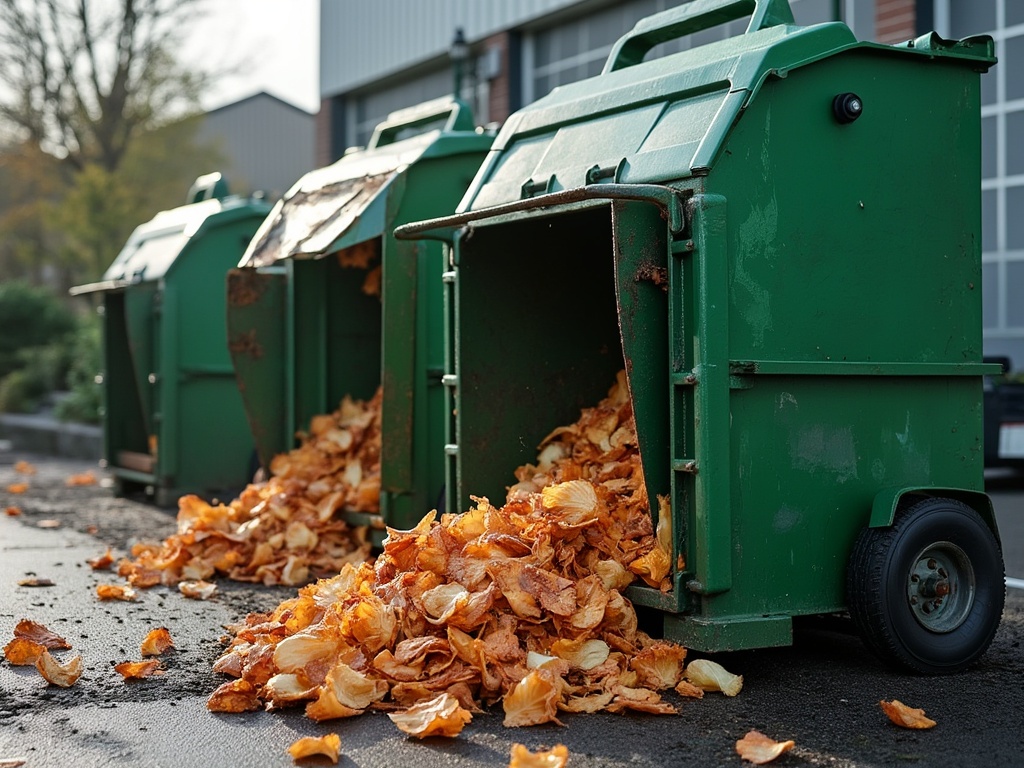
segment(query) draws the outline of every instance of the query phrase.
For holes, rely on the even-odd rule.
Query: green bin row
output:
[[[475,494],[501,500],[517,465],[532,461],[541,438],[599,401],[620,370],[626,370],[649,497],[668,496],[672,512],[672,590],[630,587],[629,597],[660,624],[664,635],[701,651],[788,645],[795,617],[848,611],[869,647],[897,666],[931,674],[958,671],[984,653],[999,623],[1005,588],[998,532],[983,482],[982,376],[980,233],[980,74],[996,62],[990,37],[946,41],[933,34],[896,46],[858,42],[842,22],[797,27],[786,0],[696,0],[644,20],[616,43],[600,76],[559,88],[510,117],[496,138],[479,130],[460,102],[434,102],[392,116],[363,148],[301,179],[263,222],[228,279],[207,277],[226,298],[226,338],[217,340],[233,357],[248,440],[264,465],[318,414],[333,410],[343,395],[367,398],[384,385],[381,515],[349,515],[374,527],[408,527],[434,506],[460,513]],[[749,15],[745,34],[646,61],[651,48]],[[108,402],[118,400],[112,360],[128,357],[107,312]],[[358,255],[381,267],[381,298],[364,292],[365,271],[341,266]],[[145,454],[148,431],[137,429],[128,451]]]

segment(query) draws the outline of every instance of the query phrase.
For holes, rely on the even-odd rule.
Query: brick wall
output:
[[[499,62],[499,75],[490,81],[488,104],[488,121],[503,123],[511,113],[510,46],[510,35],[506,31],[486,39],[483,44],[483,50],[498,50]]]
[[[332,135],[331,114],[331,106],[330,99],[322,99],[320,109],[315,118],[314,167],[319,168],[327,165],[333,162],[331,140]]]
[[[878,42],[887,43],[896,43],[915,38],[916,16],[916,0],[877,0],[876,7],[876,38]]]

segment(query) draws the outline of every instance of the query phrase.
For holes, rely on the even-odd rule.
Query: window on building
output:
[[[352,116],[346,133],[352,145],[365,146],[377,125],[387,118],[392,112],[451,94],[453,85],[451,69],[447,66],[388,87],[377,88],[372,92],[350,96],[348,114]]]
[[[952,34],[959,39],[972,34],[989,33],[997,27],[997,0],[953,0],[949,5],[949,17]]]
[[[957,38],[986,33],[994,38],[999,63],[982,77],[982,180],[983,318],[986,354],[1009,356],[1018,370],[1024,366],[1024,3],[1019,0],[933,0],[937,31],[945,37]]]
[[[591,77],[600,73],[615,41],[632,28],[637,21],[680,4],[682,0],[631,0],[551,28],[538,31],[526,38],[527,51],[524,102],[529,102],[545,95],[556,87]],[[659,45],[650,52],[647,58],[656,58],[740,34],[746,29],[746,19],[708,29],[680,39]],[[841,13],[863,40],[873,37],[873,0],[841,0]],[[790,0],[797,24],[810,25],[834,20],[836,4],[834,0]]]

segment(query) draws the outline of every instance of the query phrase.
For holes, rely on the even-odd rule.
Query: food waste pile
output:
[[[636,580],[665,591],[670,590],[671,511],[665,498],[658,499],[658,530],[654,528],[642,472],[625,374],[621,372],[604,401],[583,411],[577,423],[555,429],[541,443],[536,462],[518,468],[503,506],[478,497],[473,508],[460,515],[430,513],[411,531],[389,530],[382,555],[371,562],[365,529],[351,528],[336,514],[339,510],[378,511],[380,480],[380,390],[368,403],[346,399],[336,413],[315,417],[300,447],[273,460],[270,480],[252,484],[229,505],[211,505],[192,495],[181,498],[177,533],[160,544],[140,544],[116,567],[129,586],[103,585],[102,599],[133,599],[132,588],[177,584],[187,596],[209,597],[216,576],[268,584],[304,584],[312,576],[329,574],[267,614],[252,614],[232,629],[233,639],[215,669],[233,677],[210,696],[209,709],[230,712],[301,705],[314,721],[351,716],[372,708],[390,711],[398,726],[417,735],[457,733],[481,707],[502,702],[509,727],[558,721],[558,713],[634,710],[668,714],[676,710],[660,693],[672,687],[685,696],[701,696],[705,688],[735,692],[742,681],[703,661],[689,667],[690,682],[684,678],[686,649],[639,632],[636,612],[622,591]],[[109,555],[91,564],[101,568],[113,562]]]
[[[216,577],[286,585],[327,574],[269,612],[252,614],[233,626],[213,670],[230,678],[208,697],[208,709],[224,713],[299,706],[312,721],[331,721],[375,710],[386,712],[398,729],[414,737],[455,736],[485,707],[502,708],[506,727],[560,722],[561,713],[621,712],[674,713],[677,705],[663,697],[668,690],[696,699],[713,690],[735,697],[744,681],[708,659],[687,660],[685,648],[644,634],[624,590],[635,582],[666,591],[671,589],[671,511],[665,498],[657,499],[656,530],[645,488],[625,376],[621,372],[606,398],[570,425],[557,428],[541,443],[535,463],[520,467],[500,507],[481,497],[462,515],[427,514],[411,531],[389,530],[382,555],[371,561],[365,530],[346,526],[338,510],[378,511],[380,479],[380,392],[367,403],[346,399],[335,413],[315,418],[300,447],[274,459],[269,480],[253,484],[230,504],[208,504],[193,496],[181,499],[177,533],[160,543],[139,545],[115,567],[128,584],[99,586],[98,598],[133,600],[135,588],[176,584],[188,597],[209,598]],[[4,650],[10,664],[34,665],[51,685],[74,686],[82,669],[79,656],[62,657],[68,642],[25,618]],[[122,662],[113,669],[127,680],[164,674],[159,656],[174,645],[169,635],[144,640],[138,661]],[[753,763],[773,760],[794,746],[752,732],[735,744],[738,754]],[[338,760],[340,739],[332,735],[298,740],[289,751],[296,759],[319,754]],[[569,753],[562,746],[535,755],[514,744],[511,765],[564,765]],[[894,701],[882,704],[891,721],[905,728],[933,727],[923,712]],[[89,563],[98,571],[115,565],[110,551]]]
[[[638,577],[653,587],[669,590],[668,507],[660,499],[661,541],[654,532],[640,465],[628,391],[621,375],[606,399],[584,412],[576,424],[554,430],[542,444],[536,465],[521,466],[505,503],[499,507],[482,498],[463,515],[428,514],[412,531],[389,530],[382,554],[372,563],[347,563],[336,576],[305,587],[270,614],[248,616],[215,668],[234,677],[211,696],[208,707],[219,712],[303,704],[310,719],[323,720],[356,715],[368,709],[406,710],[392,717],[403,730],[454,735],[480,706],[503,701],[506,725],[517,726],[557,721],[559,713],[634,710],[671,714],[675,709],[659,692],[681,684],[686,649],[638,632],[636,612],[621,592]],[[700,696],[701,688],[685,681],[679,691]]]
[[[315,416],[299,447],[272,459],[268,481],[250,484],[231,504],[212,505],[191,494],[179,499],[178,532],[161,543],[134,545],[131,558],[118,564],[117,572],[136,588],[185,583],[185,588],[216,576],[266,584],[302,585],[312,578],[338,573],[345,564],[365,562],[371,552],[365,527],[350,527],[337,513],[340,509],[372,513],[380,511],[381,389],[368,402],[345,398],[335,413]]]

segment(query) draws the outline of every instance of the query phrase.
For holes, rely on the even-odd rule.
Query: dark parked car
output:
[[[985,466],[990,467],[1004,466],[1024,468],[1024,380],[1010,376],[1011,362],[1008,357],[985,357],[985,363],[997,363],[1002,365],[1002,374],[984,377],[984,442]]]

